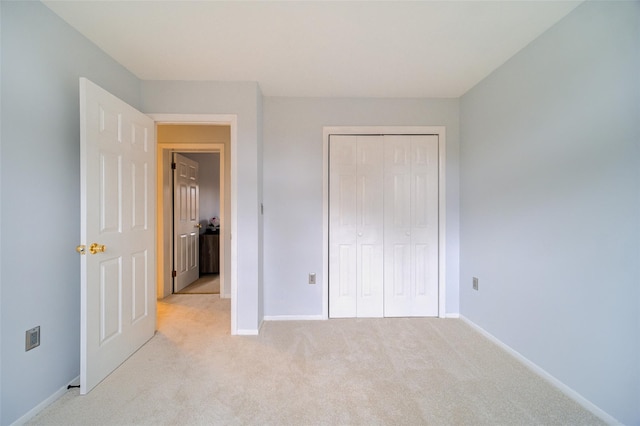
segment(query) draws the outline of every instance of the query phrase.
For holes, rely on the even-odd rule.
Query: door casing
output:
[[[323,128],[323,272],[322,286],[323,302],[323,308],[322,315],[324,319],[329,319],[329,136],[335,135],[437,135],[439,154],[438,163],[439,167],[438,186],[438,214],[439,218],[438,231],[438,317],[446,318],[446,194],[445,190],[446,186],[445,178],[446,174],[446,131],[445,126],[333,126]]]
[[[167,124],[218,125],[228,125],[230,129],[230,173],[231,177],[230,188],[230,219],[231,226],[222,228],[221,244],[230,243],[230,250],[221,249],[221,256],[226,252],[230,254],[228,261],[221,257],[222,268],[221,273],[221,283],[230,283],[231,313],[231,335],[237,335],[237,239],[230,237],[237,234],[237,115],[231,114],[152,114],[146,114],[156,122],[156,126]],[[158,166],[157,209],[156,207],[157,223],[156,243],[157,247],[157,275],[158,295],[164,294],[164,278],[165,264],[168,260],[168,253],[164,246],[163,241],[166,225],[163,213],[165,202],[164,189],[162,181],[164,169],[162,160],[163,154],[170,151],[191,152],[202,152],[221,151],[221,159],[223,159],[224,145],[219,143],[158,143]],[[229,265],[228,272],[224,265]]]

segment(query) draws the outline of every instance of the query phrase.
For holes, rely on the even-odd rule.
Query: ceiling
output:
[[[347,97],[459,97],[576,7],[581,1],[320,1],[113,1],[43,1],[44,4],[142,80],[258,81],[264,96]]]

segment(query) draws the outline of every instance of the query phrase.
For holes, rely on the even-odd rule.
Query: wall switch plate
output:
[[[40,345],[40,326],[38,326],[26,331],[26,342],[25,351],[28,351]]]
[[[478,281],[479,281],[477,277],[473,277],[473,289],[477,291],[478,289]]]
[[[308,282],[310,284],[316,284],[316,274],[314,273],[309,273],[309,277]]]

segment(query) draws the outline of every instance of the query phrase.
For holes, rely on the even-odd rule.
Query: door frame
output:
[[[169,114],[151,113],[147,115],[155,121],[156,126],[172,124],[190,125],[228,125],[230,129],[230,217],[224,220],[231,223],[231,227],[223,227],[221,238],[221,258],[222,262],[221,275],[221,291],[223,287],[222,280],[230,285],[231,313],[231,335],[237,335],[237,239],[230,237],[237,234],[237,138],[237,115],[233,114]],[[164,229],[164,191],[162,179],[164,168],[162,162],[163,153],[167,151],[188,152],[208,152],[217,151],[221,152],[221,173],[224,169],[224,145],[219,143],[157,143],[158,159],[157,206],[156,210],[157,222],[156,242],[157,258],[157,277],[158,295],[162,295],[164,290],[165,251],[163,243]],[[224,245],[230,241],[230,262],[224,259]],[[224,266],[226,264],[231,265],[228,272]],[[223,199],[220,205],[224,205]]]
[[[323,304],[322,315],[324,319],[329,319],[329,173],[329,136],[337,135],[438,135],[438,163],[439,167],[438,182],[438,318],[446,318],[446,191],[445,173],[446,159],[446,126],[331,126],[323,128],[323,280],[322,284]]]

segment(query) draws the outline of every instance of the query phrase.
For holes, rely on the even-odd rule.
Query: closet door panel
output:
[[[385,238],[384,242],[385,280],[384,315],[388,317],[409,316],[437,316],[438,300],[438,246],[438,140],[436,136],[386,136],[385,141]]]
[[[384,218],[384,317],[405,316],[410,307],[411,299],[412,268],[411,225],[411,189],[412,185],[411,168],[411,143],[410,138],[403,136],[385,136]]]
[[[357,199],[357,273],[356,283],[357,290],[356,317],[383,317],[383,311],[383,206],[383,149],[383,138],[378,136],[357,136],[357,174],[358,178]]]
[[[349,137],[335,136],[330,139],[329,153],[331,166],[329,188],[329,284],[329,315],[334,318],[355,316],[356,312],[357,242],[357,221],[356,210],[357,177],[356,173],[357,153],[356,139]]]
[[[329,230],[330,261],[329,274],[329,317],[381,317],[383,313],[383,195],[382,191],[383,177],[383,138],[378,136],[332,136],[329,148],[330,167],[329,204],[330,223]]]
[[[412,316],[438,316],[438,140],[437,136],[411,136],[412,154],[411,172],[412,178],[411,197],[412,201],[411,222],[413,276],[412,285],[412,302],[408,313]]]

